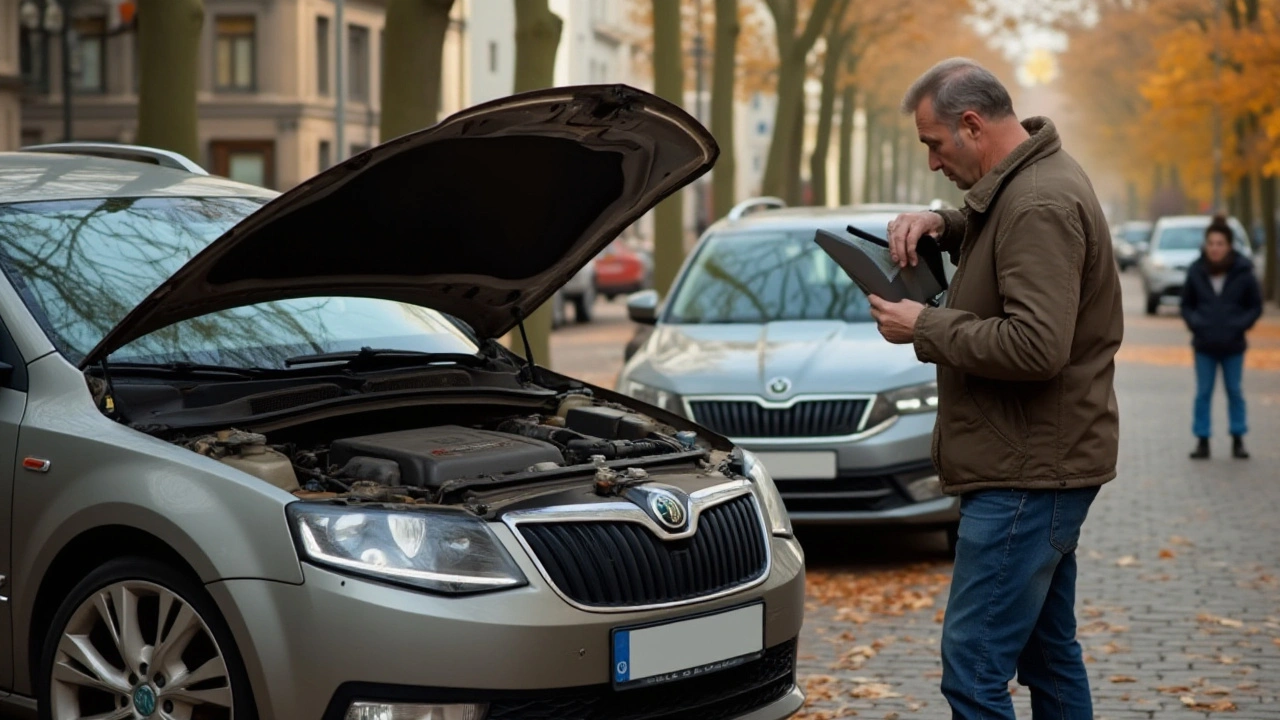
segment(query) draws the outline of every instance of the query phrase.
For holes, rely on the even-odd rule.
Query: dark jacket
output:
[[[1085,172],[1063,149],[1053,124],[1041,117],[1023,122],[1031,137],[967,191],[963,211],[944,210],[945,229],[940,239],[943,250],[959,250],[959,261],[944,308],[925,308],[915,326],[915,349],[919,360],[936,363],[939,400],[933,455],[945,493],[954,494],[987,488],[1056,489],[1098,486],[1116,477],[1119,416],[1114,387],[1114,358],[1123,337],[1121,291],[1106,219]]]
[[[1181,300],[1181,312],[1186,324],[1193,334],[1192,345],[1197,352],[1217,357],[1224,357],[1243,353],[1247,347],[1245,334],[1258,320],[1262,311],[1262,297],[1252,262],[1246,257],[1235,253],[1233,263],[1227,274],[1221,295],[1216,293],[1212,285],[1206,260],[1202,257],[1193,263],[1188,269]]]

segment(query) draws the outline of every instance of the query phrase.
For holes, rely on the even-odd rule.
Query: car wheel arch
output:
[[[188,560],[178,551],[159,537],[136,527],[121,525],[106,525],[88,529],[78,534],[62,546],[43,572],[32,604],[27,636],[27,670],[16,677],[19,692],[31,693],[35,688],[34,675],[39,667],[43,641],[63,600],[90,571],[108,561],[125,556],[145,557],[161,563],[201,584],[205,581]]]

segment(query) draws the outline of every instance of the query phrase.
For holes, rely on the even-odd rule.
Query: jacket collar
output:
[[[1031,137],[1020,144],[1007,156],[978,181],[965,195],[964,202],[974,212],[985,213],[1007,179],[1015,175],[1023,168],[1059,150],[1061,146],[1060,138],[1052,121],[1044,117],[1032,117],[1022,121],[1022,126],[1027,130]]]

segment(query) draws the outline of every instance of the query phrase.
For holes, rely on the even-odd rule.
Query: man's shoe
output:
[[[1209,439],[1205,438],[1199,438],[1196,448],[1190,455],[1190,459],[1208,459],[1210,455]]]
[[[1245,448],[1243,442],[1243,436],[1235,435],[1233,438],[1233,457],[1239,459],[1249,459],[1250,455]]]

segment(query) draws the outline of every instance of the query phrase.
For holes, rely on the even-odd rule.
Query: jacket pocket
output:
[[[999,395],[982,386],[982,381],[971,385],[967,380],[963,391],[940,420],[945,426],[939,428],[941,440],[939,463],[949,480],[958,484],[987,480],[1013,480],[1021,477],[1027,461],[1026,424],[1021,408],[998,414]]]
[[[966,376],[966,389],[983,421],[1002,441],[1014,449],[1025,452],[1028,438],[1028,424],[1025,409],[1017,396],[1009,392],[1009,384],[972,376]]]

